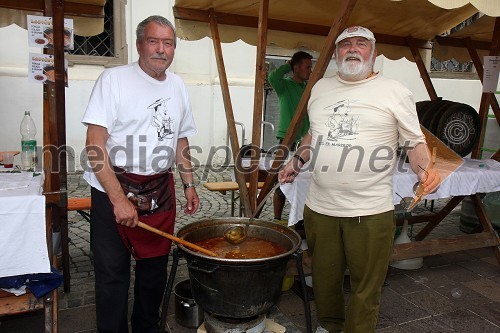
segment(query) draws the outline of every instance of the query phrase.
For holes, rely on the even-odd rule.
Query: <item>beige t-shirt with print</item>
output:
[[[313,88],[308,104],[308,113],[310,121],[310,132],[312,136],[311,161],[313,176],[306,203],[313,211],[330,216],[345,217],[363,216],[381,213],[394,209],[392,198],[392,177],[398,143],[402,146],[413,147],[418,143],[425,142],[418,120],[412,93],[399,82],[375,75],[367,79],[356,82],[343,81],[338,76],[320,79]]]

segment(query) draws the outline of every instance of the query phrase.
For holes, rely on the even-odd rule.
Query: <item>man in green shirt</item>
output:
[[[280,116],[279,125],[276,137],[281,144],[289,126],[306,86],[308,80],[312,71],[312,55],[303,51],[298,51],[284,64],[269,74],[268,79],[270,84],[277,94],[279,99],[280,111]],[[285,204],[285,195],[278,189],[273,196],[274,214],[275,220],[281,220],[282,211]],[[293,144],[290,150],[295,150],[297,144],[307,132],[309,128],[309,121],[307,115],[297,133]],[[292,75],[286,75],[292,70]]]

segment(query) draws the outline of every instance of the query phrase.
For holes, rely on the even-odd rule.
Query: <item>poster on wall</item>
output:
[[[28,39],[29,46],[34,47],[53,48],[53,34],[52,17],[39,16],[31,15],[27,15]],[[64,46],[65,50],[74,50],[74,40],[73,19],[64,19]]]
[[[54,55],[41,54],[31,53],[29,55],[29,68],[28,79],[30,82],[41,83],[46,84],[55,83],[55,78]],[[64,60],[65,74],[65,86],[68,87],[68,63],[66,59]]]

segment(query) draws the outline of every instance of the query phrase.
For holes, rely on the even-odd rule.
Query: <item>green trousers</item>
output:
[[[322,327],[332,333],[336,332],[353,333],[369,333],[374,332],[378,319],[381,291],[386,275],[392,250],[395,228],[394,212],[390,211],[379,214],[357,217],[334,217],[317,213],[306,206],[304,210],[305,229],[309,253],[312,257],[312,267],[313,285],[318,321]],[[345,269],[349,267],[351,288],[347,309],[345,309],[343,287]]]

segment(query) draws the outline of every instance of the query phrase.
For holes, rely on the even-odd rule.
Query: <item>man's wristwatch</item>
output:
[[[306,162],[300,155],[296,154],[295,154],[293,157],[299,160],[302,164],[303,166]]]
[[[185,190],[192,187],[195,187],[195,184],[193,183],[185,183],[183,184],[184,190]]]

